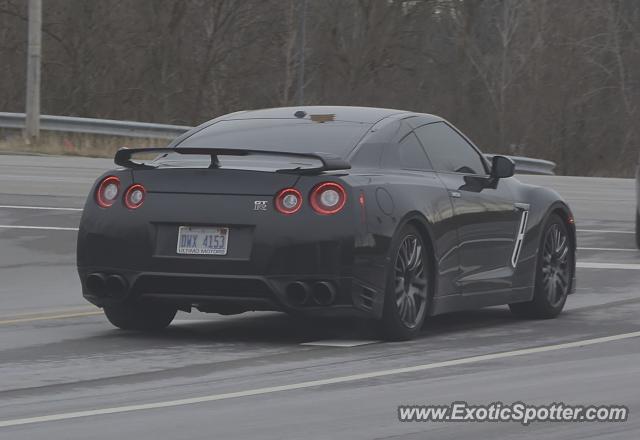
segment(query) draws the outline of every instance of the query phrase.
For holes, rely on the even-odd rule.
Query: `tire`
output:
[[[509,304],[510,309],[515,315],[526,318],[541,319],[548,319],[557,317],[561,312],[564,306],[573,281],[574,271],[575,252],[566,224],[560,216],[554,214],[549,217],[546,223],[542,234],[536,267],[536,273],[533,300],[526,302]]]
[[[115,326],[123,330],[128,330],[145,331],[149,332],[162,330],[169,326],[177,312],[177,308],[165,305],[134,302],[136,303],[126,303],[104,307],[104,312],[108,320]]]
[[[379,326],[384,339],[396,341],[412,339],[418,335],[425,320],[430,303],[431,281],[430,271],[431,265],[431,258],[420,232],[411,225],[406,225],[401,229],[392,242],[387,271],[387,286],[384,299],[383,316]]]

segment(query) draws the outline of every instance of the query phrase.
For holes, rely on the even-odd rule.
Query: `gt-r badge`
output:
[[[268,206],[268,201],[263,201],[257,200],[255,201],[254,202],[254,211],[266,211]]]

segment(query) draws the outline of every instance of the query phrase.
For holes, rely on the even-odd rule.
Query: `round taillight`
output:
[[[120,187],[120,179],[115,176],[108,176],[100,183],[96,192],[96,202],[100,207],[105,208],[112,206],[116,200],[118,196]]]
[[[286,214],[292,214],[296,212],[301,209],[302,203],[302,197],[301,193],[297,190],[293,188],[288,188],[282,190],[277,193],[275,200],[275,206],[277,210],[281,213]]]
[[[124,199],[125,206],[130,209],[135,209],[141,206],[144,201],[146,193],[145,189],[142,185],[138,184],[134,184],[128,188],[125,194]]]
[[[310,203],[312,207],[317,213],[325,215],[334,214],[340,211],[344,207],[347,198],[345,189],[340,184],[333,182],[326,182],[318,185],[312,190],[310,198]]]

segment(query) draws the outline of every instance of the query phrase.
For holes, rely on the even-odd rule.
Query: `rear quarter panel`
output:
[[[456,289],[454,283],[459,267],[459,260],[456,252],[457,234],[454,223],[452,205],[447,192],[434,172],[402,171],[387,171],[383,174],[377,172],[352,174],[347,179],[356,194],[362,193],[365,203],[363,222],[365,226],[356,240],[356,257],[354,267],[354,275],[361,280],[366,280],[379,294],[375,306],[381,311],[384,292],[387,280],[386,269],[390,259],[389,250],[394,236],[406,223],[413,222],[423,230],[424,238],[432,249],[439,280],[435,295],[454,293]]]

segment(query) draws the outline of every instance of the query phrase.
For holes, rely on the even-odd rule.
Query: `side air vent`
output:
[[[514,269],[516,267],[523,244],[525,234],[526,230],[528,215],[528,210],[523,210],[521,216],[520,222],[516,238],[513,252],[511,260],[511,264]]]

